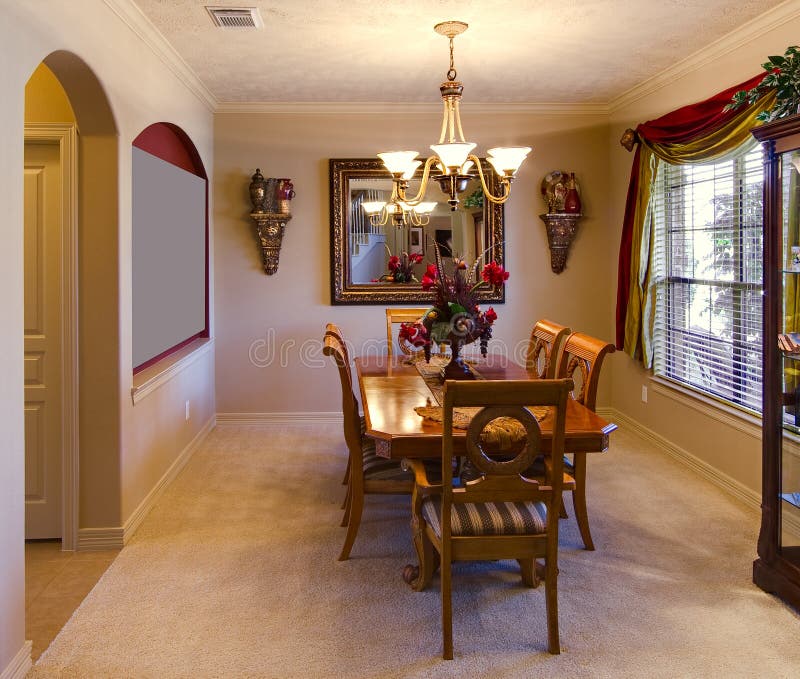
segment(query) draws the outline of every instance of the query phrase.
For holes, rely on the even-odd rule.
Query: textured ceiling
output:
[[[452,18],[468,22],[471,27],[455,40],[455,59],[459,77],[465,85],[465,102],[606,103],[776,5],[782,0],[453,0],[236,0],[134,0],[140,8],[220,102],[437,102],[438,88],[448,68],[448,40],[433,31],[433,24]],[[225,30],[215,27],[204,6],[259,7],[265,26],[259,30]]]

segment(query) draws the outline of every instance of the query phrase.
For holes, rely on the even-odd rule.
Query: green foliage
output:
[[[464,208],[482,208],[484,203],[484,195],[481,187],[473,192],[465,199],[464,204]]]
[[[734,94],[731,101],[723,110],[735,110],[747,104],[753,104],[768,91],[776,90],[776,102],[772,110],[759,113],[756,119],[766,122],[798,113],[798,108],[800,104],[800,46],[789,46],[783,56],[770,56],[762,66],[767,73],[757,86],[749,90],[740,90]]]

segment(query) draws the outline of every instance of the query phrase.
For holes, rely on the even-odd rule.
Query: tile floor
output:
[[[118,554],[119,550],[88,552],[62,552],[60,540],[26,542],[25,550],[26,564],[26,638],[33,641],[32,655],[34,663],[55,637]]]

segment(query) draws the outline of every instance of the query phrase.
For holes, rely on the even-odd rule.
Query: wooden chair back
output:
[[[615,345],[582,333],[576,332],[568,336],[561,353],[556,374],[560,378],[571,378],[576,384],[573,398],[594,412],[596,406],[596,400],[601,368],[606,355],[615,351]],[[580,374],[577,380],[576,372]]]
[[[528,371],[536,374],[539,379],[553,379],[556,375],[559,348],[564,338],[571,332],[570,328],[542,318],[534,326],[531,333],[526,360],[526,367]]]
[[[442,494],[443,540],[450,537],[450,505],[459,503],[543,501],[554,511],[553,529],[557,531],[557,520],[560,507],[563,478],[563,458],[566,400],[573,387],[571,379],[556,380],[485,380],[471,382],[447,381],[444,392],[442,478],[450,478],[453,460],[453,407],[482,407],[472,419],[466,434],[466,449],[467,457],[480,474],[479,478],[458,487],[445,483]],[[489,423],[499,417],[514,418],[525,430],[527,440],[512,459],[491,459],[481,447],[481,433]],[[545,455],[545,464],[548,469],[547,479],[553,479],[547,486],[522,476],[522,472],[530,467],[535,457],[541,453],[541,432],[537,419],[525,406],[550,406],[554,410],[548,417],[554,417],[551,451]]]
[[[358,409],[358,403],[353,390],[353,383],[348,350],[338,327],[333,324],[327,324],[324,339],[323,354],[332,357],[334,362],[338,369],[342,392],[342,405],[345,439],[350,451],[357,451],[360,457],[361,445],[361,432]]]
[[[396,344],[393,329],[393,325],[398,325],[401,323],[411,323],[420,319],[428,311],[430,307],[424,307],[420,308],[386,308],[387,351],[390,357],[394,355],[394,350],[395,344],[399,347],[403,354],[410,356],[423,351],[397,339]]]

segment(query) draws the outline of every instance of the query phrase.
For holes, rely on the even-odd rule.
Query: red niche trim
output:
[[[159,122],[146,127],[134,140],[132,145],[180,168],[207,180],[207,175],[197,150],[188,135],[179,127],[171,123]]]

